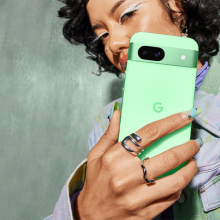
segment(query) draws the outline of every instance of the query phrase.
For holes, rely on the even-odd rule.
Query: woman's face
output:
[[[178,24],[173,24],[170,19],[163,6],[160,2],[160,0],[95,0],[90,0],[87,4],[87,10],[91,24],[97,37],[101,37],[101,39],[104,45],[106,55],[112,64],[120,70],[121,72],[125,73],[129,43],[129,41],[132,35],[137,32],[146,32],[177,36],[181,36],[181,32]],[[169,0],[170,7],[174,10],[178,12],[182,10],[177,6],[179,6],[175,0]]]

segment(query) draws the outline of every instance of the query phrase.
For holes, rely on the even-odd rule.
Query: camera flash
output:
[[[185,60],[186,58],[185,54],[184,56],[183,54],[181,57],[182,60]]]

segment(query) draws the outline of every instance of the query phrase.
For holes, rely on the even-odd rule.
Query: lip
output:
[[[127,61],[127,55],[125,55],[119,59],[120,64],[123,69],[126,69]]]

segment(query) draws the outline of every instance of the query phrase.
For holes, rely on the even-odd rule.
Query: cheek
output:
[[[123,68],[122,70],[120,63],[119,62],[119,56],[114,56],[112,52],[110,52],[112,51],[106,48],[105,49],[105,53],[109,61],[117,68],[121,71],[123,72]]]
[[[116,61],[114,59],[113,53],[107,48],[105,48],[105,53],[107,57],[112,64],[116,66]]]
[[[110,61],[112,64],[112,53],[110,53],[110,50],[106,48],[105,49],[105,53],[107,57]]]

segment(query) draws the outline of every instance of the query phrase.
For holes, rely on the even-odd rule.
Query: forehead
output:
[[[86,7],[90,20],[98,20],[104,16],[105,17],[111,17],[116,10],[121,6],[125,5],[129,5],[129,3],[137,1],[138,0],[89,0]]]
[[[89,0],[86,7],[87,7],[88,14],[91,16],[94,14],[92,13],[99,14],[103,12],[110,12],[111,7],[114,5],[118,2],[123,2],[128,1],[130,0]]]

